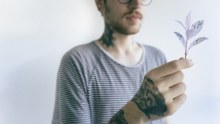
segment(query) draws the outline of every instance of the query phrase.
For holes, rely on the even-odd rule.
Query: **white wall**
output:
[[[64,1],[58,0],[1,0],[0,3],[0,124],[49,124],[51,121],[54,103],[56,75],[60,60],[63,54],[68,50],[74,46],[91,41],[99,37],[103,30],[102,19],[100,15],[96,10],[93,0],[68,0]],[[174,124],[198,123],[201,124],[218,124],[220,120],[220,92],[218,92],[220,85],[219,73],[220,67],[219,65],[220,59],[218,52],[220,48],[220,39],[219,35],[220,25],[220,16],[218,13],[220,6],[220,0],[153,0],[153,4],[145,9],[145,21],[142,30],[136,37],[138,41],[158,47],[165,53],[169,61],[183,56],[183,49],[173,32],[176,31],[183,31],[179,25],[174,20],[183,20],[188,12],[192,11],[192,18],[193,22],[201,19],[205,19],[205,24],[200,36],[207,36],[209,40],[193,48],[189,56],[195,63],[194,67],[184,71],[185,73],[185,81],[188,87],[187,91],[188,99],[181,109],[174,115],[169,118],[170,122]]]

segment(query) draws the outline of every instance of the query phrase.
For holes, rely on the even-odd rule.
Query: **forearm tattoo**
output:
[[[114,45],[113,44],[113,31],[109,25],[107,24],[105,24],[105,29],[104,33],[101,38],[104,44],[108,46]]]
[[[108,124],[128,124],[128,123],[124,116],[124,112],[122,109],[118,111],[111,119]]]
[[[150,78],[146,77],[143,82],[139,90],[132,100],[138,107],[141,111],[145,113],[145,114],[150,120],[152,115],[163,116],[164,114],[167,110],[167,106],[166,106],[164,98],[160,93],[157,88],[154,87],[154,83]]]

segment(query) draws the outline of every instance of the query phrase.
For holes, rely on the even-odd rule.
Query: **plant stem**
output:
[[[186,38],[185,51],[185,60],[187,58],[187,54],[188,52],[187,48],[188,44],[188,38]]]

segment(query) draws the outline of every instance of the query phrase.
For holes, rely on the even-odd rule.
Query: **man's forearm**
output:
[[[140,111],[136,105],[136,104],[131,101],[129,102],[120,110],[113,116],[109,122],[109,124],[145,124],[148,120],[147,116],[141,111]]]

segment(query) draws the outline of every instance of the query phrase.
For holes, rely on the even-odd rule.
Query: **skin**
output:
[[[185,92],[186,86],[183,82],[184,76],[182,70],[190,67],[193,65],[191,61],[187,59],[180,59],[169,62],[150,71],[146,74],[139,90],[136,94],[131,101],[130,101],[117,113],[113,116],[109,122],[109,124],[144,124],[151,120],[162,119],[175,113],[181,106],[185,102],[186,98]],[[142,50],[140,46],[133,42],[133,38],[135,34],[139,32],[143,18],[143,7],[141,4],[141,0],[133,0],[128,4],[121,4],[116,0],[107,0],[104,3],[104,0],[96,0],[96,4],[98,9],[102,15],[104,19],[105,23],[105,30],[101,38],[96,42],[103,48],[111,55],[116,59],[122,63],[129,65],[133,65],[137,63],[140,59],[142,54]],[[134,14],[140,18],[132,18]]]
[[[181,69],[185,69],[190,67],[193,66],[191,60],[187,60],[182,58],[181,59],[172,61],[168,63],[158,67],[152,70],[146,74],[144,80],[140,89],[131,101],[135,102],[139,109],[143,111],[148,118],[152,120],[159,119],[162,117],[165,117],[174,114],[177,110],[184,102],[186,99],[186,94],[184,93],[186,89],[186,85],[183,83],[184,75]]]
[[[160,119],[162,119],[166,117],[174,114],[182,105],[186,100],[186,94],[184,93],[186,89],[186,86],[184,82],[183,84],[184,75],[182,71],[184,69],[189,68],[193,66],[192,62],[190,60],[184,59],[180,58],[182,59],[172,61],[167,63],[152,70],[148,72],[145,76],[139,91],[137,93],[132,100],[127,103],[122,109],[124,111],[124,115],[123,115],[129,124],[144,124],[149,121]],[[141,104],[144,103],[146,104]]]
[[[110,124],[128,124],[128,121],[125,119],[124,114],[124,110],[122,109],[120,110],[118,110],[120,111],[116,113],[112,118],[109,123]]]
[[[143,111],[148,118],[151,119],[151,115],[165,116],[164,115],[164,114],[167,110],[167,106],[166,106],[164,97],[162,95],[155,86],[153,81],[148,77],[145,77],[141,87],[139,90],[139,91],[132,100],[138,107],[139,109]]]
[[[142,48],[138,44],[133,41],[133,37],[140,29],[143,17],[142,6],[140,5],[140,1],[133,1],[129,4],[121,4],[116,0],[106,0],[106,3],[104,3],[104,0],[96,0],[96,2],[98,9],[101,13],[104,19],[105,23],[105,30],[102,36],[97,42],[110,54],[120,62],[125,64],[126,65],[133,65],[137,63],[140,59],[142,54]],[[134,21],[130,20],[132,15],[138,15],[140,18]]]

